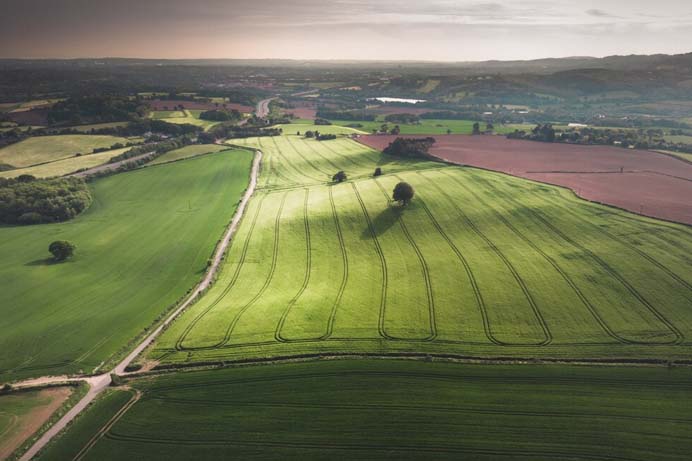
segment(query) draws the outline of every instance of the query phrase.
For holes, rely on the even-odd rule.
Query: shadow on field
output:
[[[393,203],[390,203],[390,205],[372,220],[373,225],[376,236],[379,236],[383,234],[399,220],[404,210],[404,208]],[[373,238],[369,228],[366,227],[361,235],[361,240]]]
[[[43,259],[39,259],[26,263],[25,266],[46,266],[59,264],[64,263],[69,261],[56,261],[54,258],[50,257]]]

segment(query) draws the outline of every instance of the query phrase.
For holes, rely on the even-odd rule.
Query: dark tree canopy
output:
[[[199,118],[203,120],[216,121],[228,121],[239,120],[242,116],[240,112],[236,110],[209,110],[200,113]]]
[[[405,182],[399,182],[395,187],[393,191],[393,199],[401,204],[406,205],[411,201],[414,195],[414,191],[413,187],[409,184]]]
[[[476,122],[473,124],[472,133],[474,135],[479,135],[480,133],[480,126],[478,122]]]
[[[430,148],[435,143],[435,139],[431,137],[427,137],[425,138],[397,138],[386,147],[383,151],[386,154],[395,156],[412,158],[421,157],[426,157]]]
[[[419,116],[413,114],[405,113],[400,113],[398,114],[390,114],[385,116],[384,120],[388,122],[399,124],[419,124],[420,120]]]
[[[16,179],[0,179],[0,223],[9,224],[35,224],[65,221],[73,218],[89,206],[92,200],[91,192],[84,180],[77,178],[66,178],[46,180],[38,180],[29,175],[23,175]]]
[[[332,180],[340,183],[346,180],[347,180],[347,176],[345,172],[343,171],[338,171],[332,178]]]
[[[63,261],[71,257],[74,253],[75,245],[68,241],[59,240],[52,242],[49,246],[49,251],[53,256],[56,261]]]
[[[383,174],[381,168],[379,167],[377,167],[374,172],[373,176],[375,177],[380,176]]]

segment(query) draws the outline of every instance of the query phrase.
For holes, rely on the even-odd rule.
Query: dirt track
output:
[[[431,150],[431,154],[448,161],[508,173],[516,176],[571,188],[576,193],[585,199],[612,205],[637,213],[692,225],[692,164],[677,159],[670,156],[649,151],[624,149],[606,146],[585,146],[517,140],[511,140],[499,136],[435,135],[436,143]],[[360,137],[360,141],[379,150],[387,146],[396,136],[369,136]]]

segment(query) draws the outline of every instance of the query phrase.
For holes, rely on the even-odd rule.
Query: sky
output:
[[[686,53],[692,51],[692,0],[499,0],[495,1],[451,0],[281,0],[0,0],[0,58],[21,58],[131,57],[138,58],[268,58],[456,61],[509,60],[572,56],[604,56],[616,54]]]

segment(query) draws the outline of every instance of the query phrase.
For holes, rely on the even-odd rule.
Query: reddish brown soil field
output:
[[[303,119],[314,119],[316,116],[316,109],[312,108],[304,107],[297,108],[285,109],[285,113],[292,113],[295,117]]]
[[[185,109],[196,110],[210,110],[217,109],[216,103],[195,101],[177,100],[150,100],[148,102],[153,110],[161,111],[164,110],[173,110],[174,107],[182,104]],[[251,107],[239,104],[231,103],[226,103],[226,109],[234,109],[244,113],[252,112],[254,109]],[[218,108],[222,108],[223,104],[219,104]]]
[[[509,139],[497,136],[435,135],[436,143],[431,150],[431,154],[448,161],[498,171],[530,179],[571,188],[580,196],[586,199],[612,205],[645,215],[688,224],[692,224],[692,164],[661,154],[648,151],[632,150],[603,146],[582,146],[562,144],[553,144]],[[361,136],[360,141],[379,150],[387,146],[396,136],[370,136]]]

